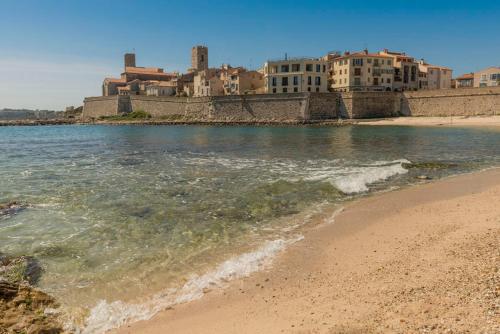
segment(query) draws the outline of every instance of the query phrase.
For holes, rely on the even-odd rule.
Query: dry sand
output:
[[[318,224],[304,231],[305,239],[293,245],[276,259],[271,269],[231,283],[227,289],[209,291],[203,299],[163,311],[152,319],[121,328],[117,333],[406,333],[500,333],[500,168],[474,174],[465,175],[364,198],[346,205],[344,211],[337,215],[333,224],[320,223],[329,216],[317,217]]]
[[[396,125],[419,126],[455,126],[459,127],[468,126],[495,127],[500,127],[500,116],[476,116],[472,117],[460,116],[456,116],[452,117],[401,117],[378,119],[362,120],[358,120],[356,124],[371,125]]]

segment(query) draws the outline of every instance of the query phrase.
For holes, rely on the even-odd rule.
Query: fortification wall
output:
[[[437,90],[427,91],[407,92],[401,93],[400,108],[401,115],[408,116],[464,116],[487,115],[500,115],[500,87],[484,87],[486,88]]]
[[[89,97],[84,99],[84,106],[82,116],[82,118],[86,119],[97,118],[104,116],[113,116],[118,114],[120,110],[126,110],[124,103],[128,102],[128,97],[125,97],[126,99],[120,96],[107,96],[105,97]]]
[[[308,94],[303,94],[297,93],[295,94],[282,94],[278,95],[268,94],[212,97],[210,108],[210,120],[219,121],[262,121],[266,122],[299,121],[305,120],[307,116],[306,114],[308,99]]]
[[[84,119],[115,115],[132,111],[143,110],[155,117],[175,120],[229,122],[292,122],[344,118],[369,118],[401,116],[449,116],[500,115],[500,87],[488,87],[490,88],[441,90],[412,92],[354,92],[332,93],[304,93],[225,96],[191,98],[169,97],[125,96],[98,97],[85,99],[83,115]]]
[[[150,114],[156,118],[180,118],[185,116],[185,111],[187,103],[187,98],[179,97],[163,97],[141,96],[130,96],[131,111],[136,111],[141,110]]]
[[[307,114],[305,118],[311,120],[316,120],[337,119],[341,117],[339,110],[340,102],[340,93],[311,93],[308,102]]]
[[[343,118],[369,118],[390,117],[397,116],[399,112],[399,93],[393,92],[344,92],[340,94],[338,112]]]

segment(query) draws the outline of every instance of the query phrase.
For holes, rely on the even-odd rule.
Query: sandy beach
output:
[[[119,329],[115,333],[378,333],[497,333],[500,329],[500,247],[500,168],[473,174],[463,175],[364,198],[347,204],[332,222],[331,215],[334,209],[315,218],[316,224],[303,231],[304,239],[294,244],[276,258],[271,268],[241,280],[231,282],[228,288],[208,291],[204,298],[163,311],[150,320],[136,323]]]
[[[472,117],[460,116],[454,116],[452,117],[400,117],[380,119],[361,120],[357,124],[370,125],[394,125],[417,126],[452,126],[461,127],[465,126],[486,127],[500,127],[500,116],[476,116]]]

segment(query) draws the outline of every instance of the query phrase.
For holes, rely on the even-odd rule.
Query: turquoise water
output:
[[[276,252],[299,234],[297,230],[315,210],[372,192],[419,182],[416,176],[424,174],[433,178],[477,170],[500,164],[500,131],[458,128],[368,127],[360,126],[332,127],[209,127],[196,126],[47,126],[43,127],[0,127],[0,203],[15,200],[28,204],[28,208],[13,216],[0,218],[0,252],[15,255],[33,255],[45,269],[38,286],[59,299],[76,324],[90,332],[98,332],[130,320],[148,317],[158,309],[150,303],[161,306],[198,297],[199,290],[215,278],[216,282],[256,269],[266,256]],[[215,276],[202,276],[211,271]]]

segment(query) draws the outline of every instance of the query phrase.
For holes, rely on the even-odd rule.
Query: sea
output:
[[[355,125],[336,127],[302,126],[264,127],[242,126],[141,126],[70,125],[30,127],[0,127],[0,204],[16,200],[27,207],[13,215],[0,217],[0,253],[14,256],[23,255],[32,256],[44,268],[37,287],[59,300],[66,328],[79,333],[100,333],[135,321],[148,319],[163,309],[203,297],[207,289],[222,288],[230,281],[272,265],[273,259],[288,246],[301,240],[304,229],[313,224],[311,217],[323,210],[341,208],[343,204],[357,198],[459,174],[500,166],[500,131],[492,129],[432,127],[365,126]]]

